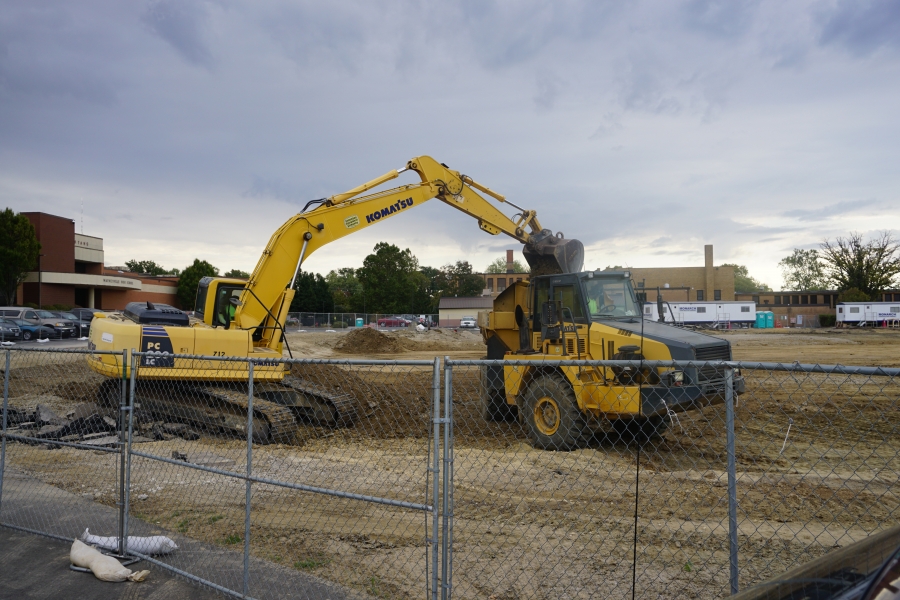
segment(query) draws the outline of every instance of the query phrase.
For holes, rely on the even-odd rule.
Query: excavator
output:
[[[143,353],[137,366],[135,399],[144,410],[211,429],[242,434],[246,429],[249,359],[253,359],[253,429],[256,439],[267,443],[291,438],[298,419],[325,426],[347,426],[357,419],[354,400],[347,396],[331,393],[295,376],[280,362],[285,348],[285,323],[294,292],[293,285],[304,260],[324,245],[411,210],[434,197],[476,219],[479,227],[490,235],[506,234],[524,244],[523,252],[533,274],[578,272],[583,266],[584,251],[582,243],[542,227],[535,211],[521,208],[489,188],[425,155],[410,160],[406,165],[340,194],[308,202],[301,212],[291,217],[272,235],[249,280],[206,276],[198,285],[193,318],[173,307],[149,303],[129,303],[123,313],[98,314],[92,324],[88,348],[99,352],[138,349]],[[115,354],[90,353],[87,360],[91,369],[109,378],[100,389],[100,401],[107,403],[117,397],[119,382],[131,372]],[[378,192],[366,193],[407,171],[415,172],[421,181]],[[518,211],[511,219],[484,196],[509,205]],[[213,357],[202,361],[196,356]]]

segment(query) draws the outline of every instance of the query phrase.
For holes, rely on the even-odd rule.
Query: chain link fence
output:
[[[398,328],[415,327],[420,324],[426,327],[439,327],[439,314],[407,314],[351,313],[305,312],[290,312],[287,317],[286,326],[288,330],[333,330],[350,329],[358,327],[378,327],[394,329]]]
[[[651,425],[594,416],[581,422],[576,450],[535,450],[532,404],[499,405],[503,364],[491,361],[402,361],[294,360],[262,363],[203,357],[166,357],[190,377],[166,378],[157,354],[111,354],[125,377],[106,379],[87,367],[87,352],[13,350],[0,353],[4,387],[0,498],[0,524],[62,539],[79,538],[85,530],[112,538],[114,553],[128,536],[166,535],[179,545],[175,552],[151,556],[131,550],[127,553],[237,597],[274,598],[617,598],[628,595],[658,598],[719,598],[900,522],[898,482],[900,369],[747,363],[553,362],[541,370],[542,395],[553,396],[560,364],[601,371],[612,380],[626,368],[697,369],[719,385],[681,412],[666,404]],[[289,374],[283,379],[274,376],[285,364]]]

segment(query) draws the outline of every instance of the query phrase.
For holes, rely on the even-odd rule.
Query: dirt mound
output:
[[[348,333],[339,341],[334,346],[335,351],[346,354],[362,354],[371,353],[375,354],[400,353],[404,351],[403,345],[395,338],[371,328],[361,328]]]

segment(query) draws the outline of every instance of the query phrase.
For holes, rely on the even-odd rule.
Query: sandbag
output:
[[[173,540],[165,536],[136,537],[128,536],[126,544],[127,551],[132,551],[148,555],[154,555],[167,554],[179,548]],[[80,539],[87,544],[113,551],[118,550],[118,537],[98,536],[90,534],[87,528]]]
[[[122,582],[127,580],[139,582],[145,580],[150,571],[133,572],[122,565],[115,558],[102,554],[98,550],[83,543],[79,540],[75,540],[70,551],[70,562],[75,566],[89,569],[100,580],[112,582]]]

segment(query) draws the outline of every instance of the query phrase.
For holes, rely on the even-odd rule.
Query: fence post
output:
[[[453,449],[452,408],[452,367],[449,363],[449,357],[444,356],[444,408],[443,467],[443,489],[442,514],[443,518],[442,531],[442,600],[448,600],[451,594],[452,586],[452,523],[453,511],[452,507],[453,481]]]
[[[132,362],[127,400],[128,424],[126,440],[127,444],[125,452],[125,481],[124,514],[123,535],[126,547],[125,551],[127,554],[127,545],[129,529],[130,495],[131,458],[133,435],[133,428],[135,405],[136,376],[138,368],[138,361],[134,361],[134,352],[132,349]]]
[[[730,579],[731,595],[737,594],[739,590],[738,559],[737,499],[736,492],[736,466],[735,443],[735,418],[733,384],[733,368],[727,367],[725,371],[725,402],[726,406],[727,452],[728,502],[730,569]]]
[[[129,355],[127,350],[122,351],[122,376],[120,388],[119,406],[117,424],[119,431],[119,440],[118,444],[119,456],[118,498],[117,503],[119,511],[118,516],[118,529],[117,552],[119,556],[125,556],[126,548],[124,533],[125,527],[125,449],[126,441],[125,413],[127,409],[127,404],[126,391],[127,393]]]
[[[247,448],[245,514],[243,581],[243,594],[246,598],[249,594],[249,569],[250,547],[251,507],[251,499],[252,483],[250,479],[252,475],[253,418],[253,386],[254,364],[251,358],[248,362],[248,395]]]
[[[432,600],[438,600],[438,572],[439,538],[440,468],[439,456],[440,440],[440,405],[441,399],[440,376],[440,358],[434,357],[432,393],[433,397],[433,417],[432,421],[433,433],[432,464],[430,468],[432,475],[432,502],[431,566],[432,571],[431,582]],[[365,316],[366,322],[369,316]]]
[[[5,470],[6,439],[9,383],[10,357],[10,351],[8,348],[6,351],[4,374],[2,412],[2,429],[0,429],[0,507],[2,507],[2,495]]]

